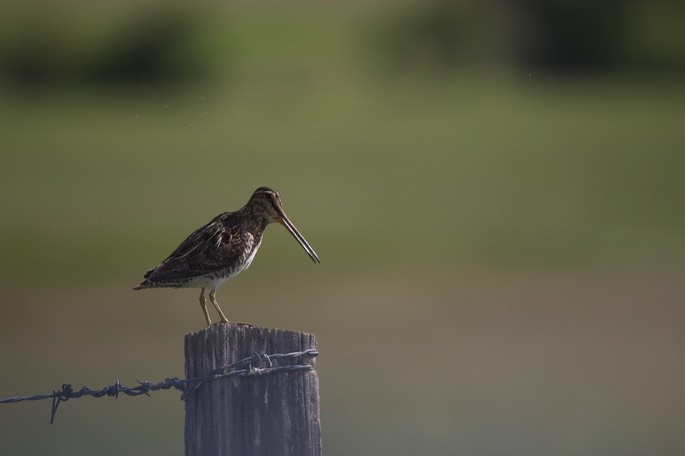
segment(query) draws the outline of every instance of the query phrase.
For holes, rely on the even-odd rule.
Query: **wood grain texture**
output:
[[[318,376],[313,369],[254,376],[225,378],[204,383],[196,390],[192,391],[186,401],[185,456],[290,456],[321,456],[321,443]],[[285,330],[254,327],[234,324],[215,324],[185,337],[186,378],[201,377],[214,370],[258,353],[263,354],[291,353],[317,348],[314,335]],[[313,363],[314,359],[287,358],[273,361],[274,365]]]

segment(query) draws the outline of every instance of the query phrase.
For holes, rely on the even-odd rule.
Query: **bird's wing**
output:
[[[179,259],[193,255],[197,255],[214,246],[219,247],[226,232],[222,219],[223,213],[203,226],[199,228],[189,235],[164,261],[174,258]]]
[[[232,259],[226,255],[227,249],[237,232],[225,223],[228,213],[218,216],[192,233],[163,261],[156,267],[146,273],[145,277],[148,281],[161,282],[197,277],[223,269]]]

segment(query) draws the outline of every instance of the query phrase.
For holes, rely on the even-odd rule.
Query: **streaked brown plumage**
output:
[[[290,221],[283,211],[279,194],[273,188],[261,187],[255,190],[247,204],[237,211],[222,213],[192,233],[163,261],[156,267],[146,272],[144,276],[145,280],[133,290],[149,288],[166,287],[180,288],[184,287],[201,288],[200,303],[208,325],[211,323],[204,295],[205,289],[209,289],[209,298],[216,309],[223,323],[229,322],[216,301],[216,290],[225,281],[235,276],[249,267],[261,243],[264,230],[269,223],[282,223],[297,240],[314,262],[319,263],[319,258],[313,249]]]

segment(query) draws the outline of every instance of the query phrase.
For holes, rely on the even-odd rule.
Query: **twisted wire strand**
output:
[[[130,396],[150,395],[154,391],[174,389],[181,391],[181,400],[187,400],[189,394],[207,382],[234,376],[245,377],[267,375],[285,372],[312,370],[314,364],[305,362],[305,358],[315,358],[319,353],[314,348],[302,351],[280,354],[267,354],[255,353],[251,356],[222,367],[218,368],[206,375],[199,377],[181,379],[177,377],[170,377],[161,382],[153,383],[146,381],[139,381],[137,386],[128,387],[121,384],[118,380],[113,384],[98,390],[93,390],[84,385],[79,390],[74,390],[71,384],[63,384],[61,388],[49,394],[11,397],[0,400],[0,404],[52,399],[51,415],[50,424],[54,422],[55,416],[60,404],[70,399],[88,396],[98,398],[106,396],[118,398],[121,393]],[[302,358],[303,364],[275,365],[273,360],[286,359],[290,358]]]

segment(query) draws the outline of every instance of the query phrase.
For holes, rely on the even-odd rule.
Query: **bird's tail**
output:
[[[150,286],[150,284],[146,281],[143,282],[133,288],[133,290],[139,290],[147,288],[151,287]]]

